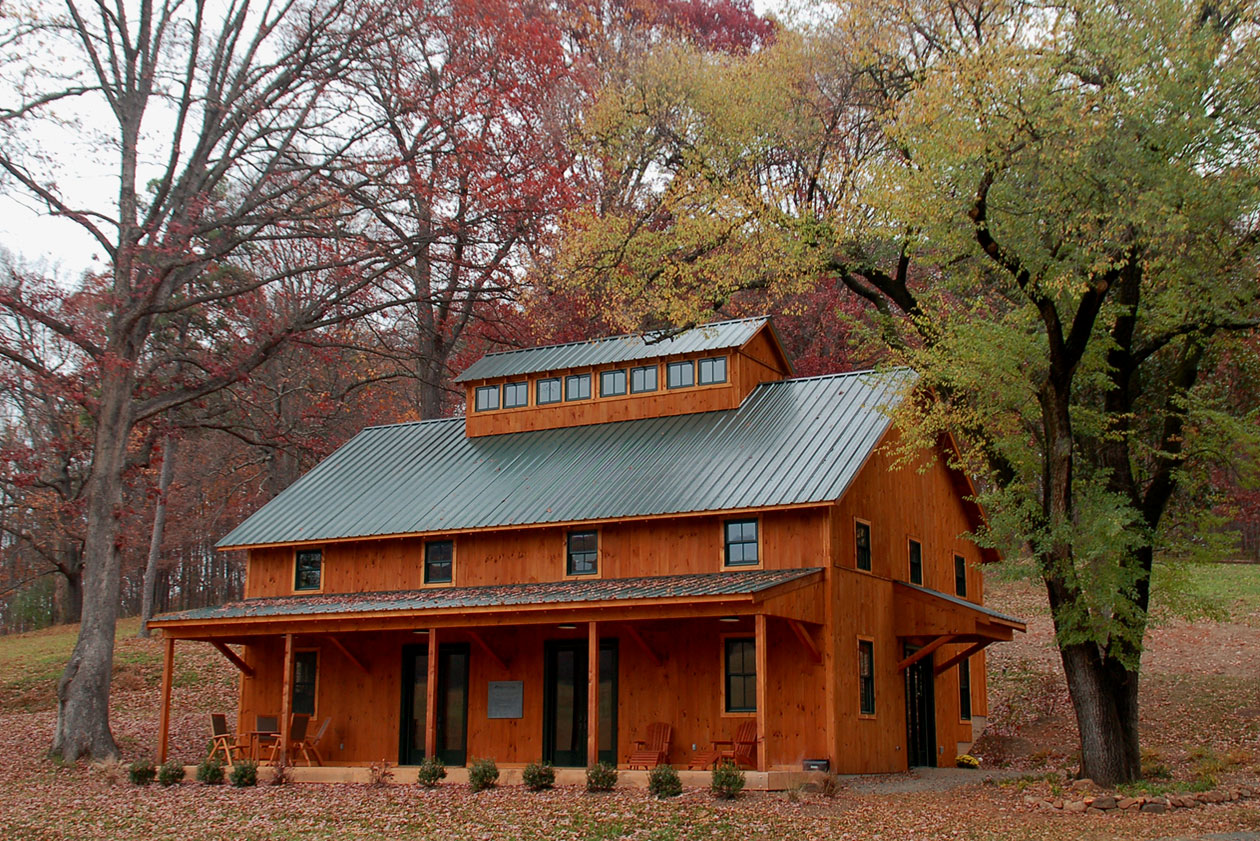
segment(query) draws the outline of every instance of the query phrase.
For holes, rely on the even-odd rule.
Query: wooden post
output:
[[[587,753],[588,767],[598,763],[599,734],[599,671],[600,654],[597,622],[591,620],[588,624],[588,687],[587,710]]]
[[[285,634],[285,643],[282,688],[279,746],[279,760],[281,764],[287,762],[287,752],[290,732],[292,707],[292,687],[294,663],[293,634]]]
[[[766,717],[767,713],[767,629],[767,616],[759,613],[755,618],[755,647],[756,693],[757,751],[757,771],[767,771]]]
[[[175,638],[166,635],[165,640],[163,670],[161,689],[161,701],[159,727],[159,738],[157,754],[157,761],[159,765],[165,763],[167,758],[171,696],[172,688]]]
[[[425,747],[425,757],[430,758],[436,756],[437,750],[437,706],[438,700],[437,693],[438,671],[438,629],[432,627],[429,631],[427,663],[426,698]]]

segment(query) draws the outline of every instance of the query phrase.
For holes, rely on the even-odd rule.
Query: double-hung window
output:
[[[967,592],[966,562],[964,557],[960,555],[954,555],[955,584],[956,594],[962,597],[966,597]]]
[[[444,540],[442,541],[431,541],[425,544],[424,571],[424,583],[428,584],[451,583],[453,572],[453,541]]]
[[[960,719],[964,721],[972,720],[971,698],[970,661],[968,657],[958,663],[959,687]]]
[[[724,661],[725,669],[725,712],[756,712],[756,662],[754,638],[732,638],[725,639]]]
[[[922,554],[922,548],[920,542],[915,540],[909,540],[909,579],[911,583],[922,585],[923,581]]]
[[[858,520],[855,525],[855,548],[856,568],[860,570],[871,571],[872,567],[871,556],[871,525]]]
[[[758,521],[755,519],[726,521],[724,525],[725,555],[725,566],[734,566],[755,565],[759,563],[758,540]]]
[[[314,715],[317,684],[316,680],[318,660],[318,652],[314,650],[294,651],[291,699],[292,712],[296,714]]]
[[[322,549],[299,549],[295,554],[295,569],[294,590],[320,590],[322,577]]]
[[[566,573],[570,575],[595,575],[598,571],[598,533],[594,531],[574,531],[567,534],[567,550]]]
[[[858,640],[858,670],[860,698],[859,712],[863,715],[875,715],[875,687],[873,669],[873,642],[869,640]]]

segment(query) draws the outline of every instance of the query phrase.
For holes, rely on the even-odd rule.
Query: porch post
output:
[[[598,732],[599,716],[599,642],[597,621],[589,621],[588,626],[588,686],[587,709],[587,754],[588,766],[594,766],[598,761],[599,736]]]
[[[755,653],[756,687],[757,756],[757,771],[767,771],[766,719],[767,713],[767,673],[768,669],[767,646],[767,616],[759,613],[755,617]]]
[[[284,666],[282,682],[282,689],[280,727],[279,761],[283,764],[287,761],[287,753],[290,731],[290,722],[292,710],[292,699],[293,661],[293,634],[287,633],[285,637]]]
[[[164,634],[165,639],[163,669],[161,688],[161,701],[159,725],[159,738],[157,754],[157,761],[159,765],[165,763],[167,758],[171,693],[172,687],[174,650],[175,638]]]
[[[427,674],[426,684],[425,757],[430,758],[436,756],[437,748],[437,715],[438,649],[438,628],[430,628],[428,636]]]

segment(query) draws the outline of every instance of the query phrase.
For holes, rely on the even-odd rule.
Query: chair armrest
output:
[[[636,749],[646,749],[646,742],[643,740],[635,740],[634,744],[635,744]]]
[[[736,743],[732,740],[712,740],[712,744],[715,748],[720,745],[728,745],[732,746]]]

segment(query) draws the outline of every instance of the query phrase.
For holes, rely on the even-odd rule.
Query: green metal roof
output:
[[[464,382],[633,361],[696,352],[715,351],[741,347],[760,329],[770,321],[768,316],[709,323],[673,335],[663,332],[606,337],[585,341],[487,354],[455,378],[453,382]]]
[[[740,509],[834,501],[842,495],[889,424],[888,407],[898,401],[914,375],[905,369],[884,373],[860,372],[760,384],[737,409],[684,415],[468,438],[463,417],[367,428],[220,540],[219,547],[274,544]]]

